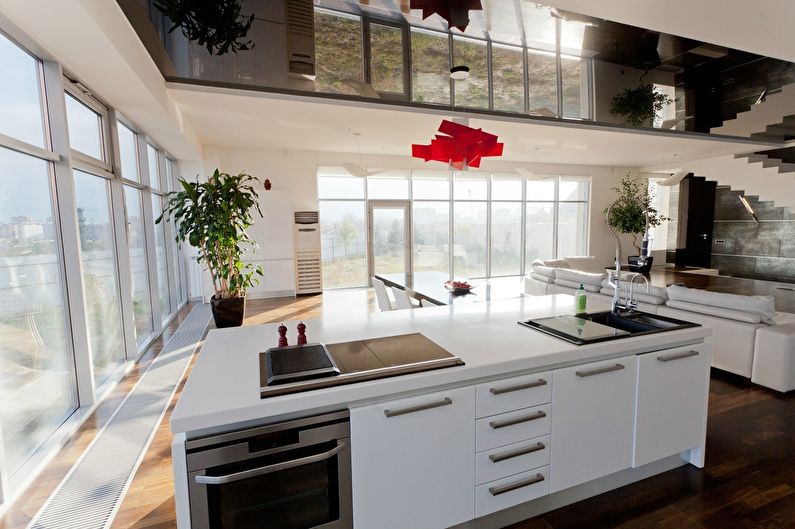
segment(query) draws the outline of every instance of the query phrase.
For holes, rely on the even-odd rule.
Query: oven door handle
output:
[[[254,477],[315,463],[329,459],[337,454],[347,447],[347,442],[341,441],[336,447],[326,452],[289,461],[221,476],[211,476],[201,475],[195,476],[195,483],[209,485],[219,485],[226,484]]]

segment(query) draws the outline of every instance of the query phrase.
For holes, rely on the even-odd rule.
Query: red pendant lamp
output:
[[[502,155],[504,144],[498,141],[498,136],[489,133],[447,120],[443,120],[438,130],[442,134],[437,134],[429,145],[412,144],[412,156],[424,159],[424,161],[439,161],[450,165],[458,170],[462,170],[466,167],[478,168],[482,157],[494,157]]]
[[[410,9],[422,9],[422,18],[425,19],[435,14],[439,15],[447,21],[450,28],[454,27],[464,32],[469,23],[469,10],[482,10],[481,0],[410,0]]]

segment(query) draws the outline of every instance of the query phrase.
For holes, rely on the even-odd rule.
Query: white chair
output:
[[[372,276],[371,280],[375,293],[378,306],[381,311],[389,311],[394,310],[394,308],[387,292],[384,282]]]
[[[395,299],[397,309],[401,310],[404,309],[412,309],[416,308],[411,299],[405,290],[395,287],[391,287],[393,295]]]

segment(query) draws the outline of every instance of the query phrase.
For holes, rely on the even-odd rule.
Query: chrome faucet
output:
[[[636,273],[631,276],[629,286],[629,292],[628,297],[625,301],[625,308],[631,312],[637,308],[638,306],[637,302],[634,299],[634,286],[635,280],[638,276],[642,279],[646,287],[647,294],[649,290],[649,281],[644,275],[639,273]]]
[[[615,256],[615,271],[609,271],[609,284],[615,289],[611,303],[611,312],[618,313],[621,307],[620,302],[621,259],[621,243],[617,234],[609,222],[612,205],[605,212],[608,229],[614,239],[616,251]],[[615,273],[615,278],[612,274]]]

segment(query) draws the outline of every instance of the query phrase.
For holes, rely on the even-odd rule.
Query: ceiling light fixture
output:
[[[470,72],[470,67],[463,65],[457,65],[450,68],[450,78],[457,81],[460,81],[468,79]]]

